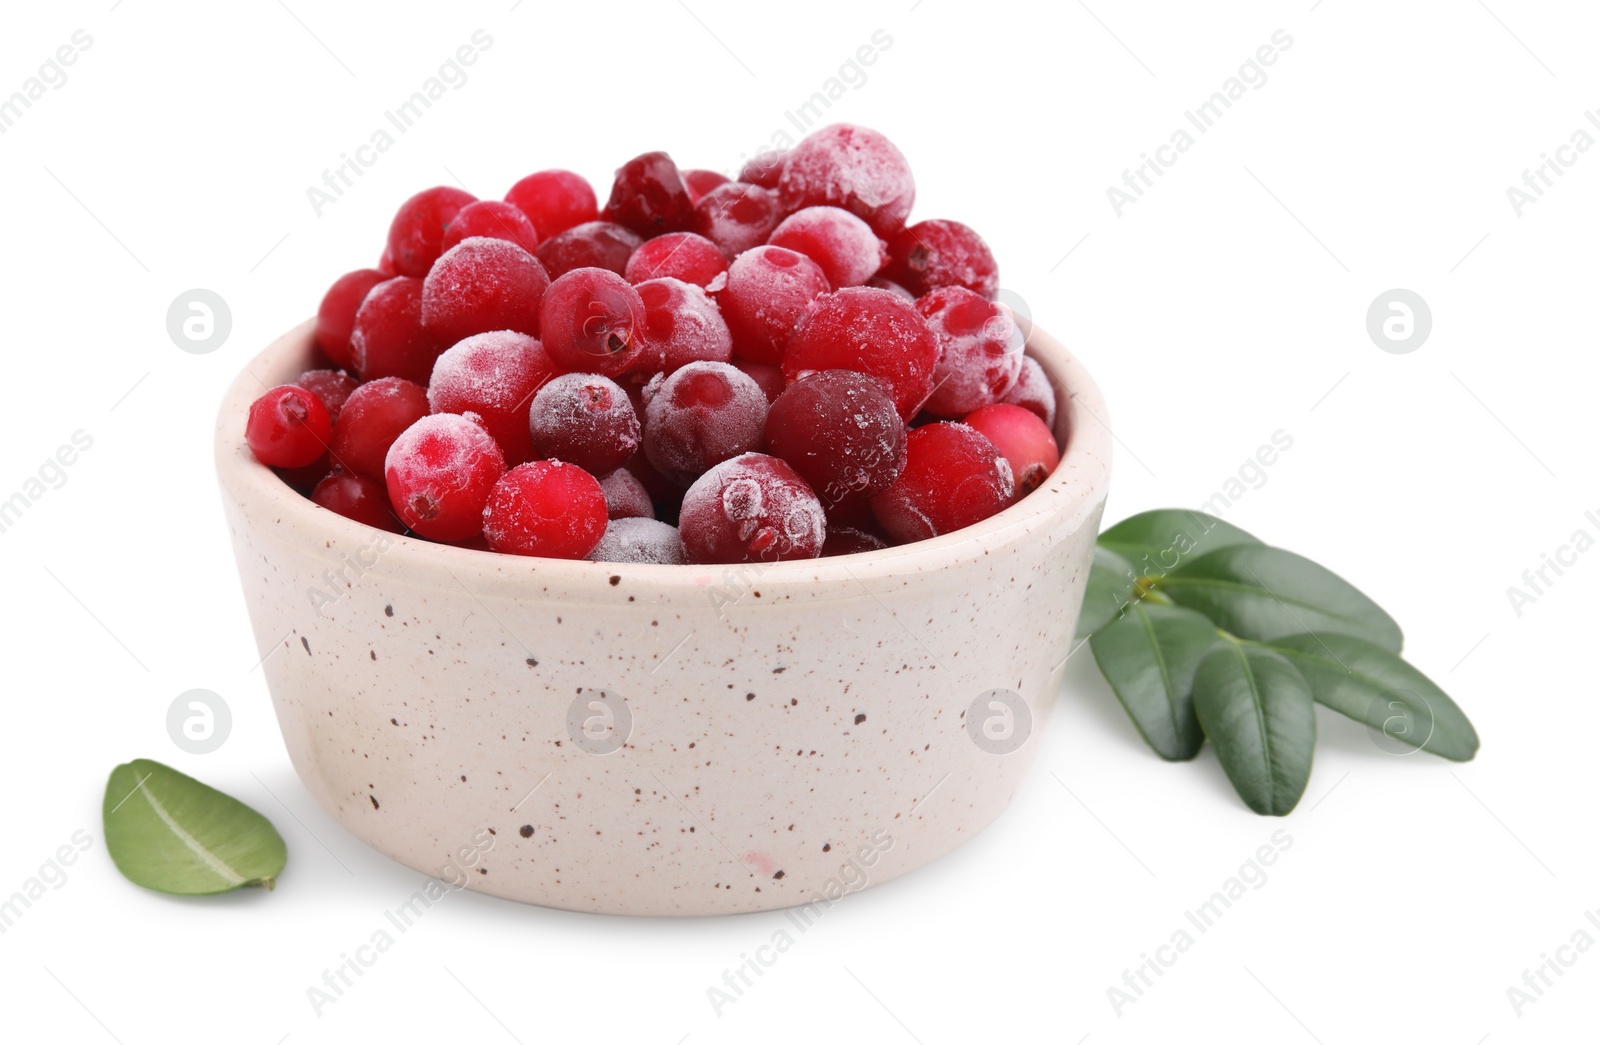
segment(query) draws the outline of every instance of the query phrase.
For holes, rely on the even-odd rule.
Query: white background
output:
[[[0,938],[5,1036],[128,1043],[430,1040],[691,1042],[1272,1041],[1562,1042],[1593,1037],[1600,953],[1587,952],[1519,1015],[1506,990],[1573,937],[1600,902],[1591,761],[1600,720],[1591,670],[1600,551],[1589,552],[1518,616],[1506,592],[1600,510],[1594,454],[1596,192],[1600,155],[1586,154],[1519,217],[1505,191],[1581,126],[1600,98],[1588,5],[1472,0],[976,5],[934,0],[838,4],[457,2],[340,9],[301,0],[218,3],[12,4],[0,36],[0,97],[82,28],[94,44],[0,139],[5,410],[0,498],[11,495],[79,428],[94,445],[0,540],[7,684],[0,897],[20,888],[79,828],[93,847]],[[220,390],[255,350],[312,312],[328,281],[377,258],[391,210],[413,190],[457,178],[486,198],[551,165],[583,171],[605,197],[612,168],[638,152],[665,147],[686,167],[734,168],[880,28],[893,44],[828,114],[890,134],[918,174],[917,217],[959,217],[989,238],[1008,287],[1085,361],[1106,391],[1120,445],[1107,521],[1158,505],[1200,506],[1281,428],[1294,444],[1225,517],[1337,569],[1388,607],[1407,629],[1407,655],[1469,711],[1484,741],[1473,764],[1386,754],[1357,725],[1325,713],[1307,797],[1287,820],[1256,818],[1236,799],[1209,749],[1191,764],[1164,764],[1143,745],[1084,651],[1075,657],[1028,784],[993,828],[941,863],[845,902],[719,1016],[705,992],[785,923],[778,913],[685,922],[578,916],[463,893],[437,908],[319,1017],[305,993],[422,880],[342,833],[297,784],[277,735],[219,510],[208,438]],[[138,755],[166,761],[250,802],[279,824],[292,854],[277,891],[184,901],[144,892],[117,875],[101,844],[100,797],[110,767]],[[336,204],[315,215],[305,192],[480,27],[494,39],[476,67]],[[1294,39],[1268,75],[1120,218],[1105,193],[1280,28]],[[1280,828],[1294,840],[1267,876],[1135,1003],[1116,1011],[1106,994]],[[1380,352],[1364,330],[1368,304],[1394,286],[1416,291],[1432,306],[1432,336],[1410,355]],[[209,356],[180,352],[165,330],[168,304],[195,286],[221,293],[233,312],[230,340]],[[167,705],[194,686],[224,695],[235,722],[215,754],[187,756],[167,737]]]

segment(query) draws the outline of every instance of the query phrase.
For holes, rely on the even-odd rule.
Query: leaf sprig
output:
[[[1331,571],[1300,555],[1264,544],[1252,535],[1211,515],[1182,509],[1144,512],[1107,529],[1098,540],[1079,621],[1078,638],[1087,638],[1098,666],[1146,742],[1164,759],[1191,760],[1210,739],[1231,782],[1250,809],[1262,815],[1285,815],[1297,805],[1309,779],[1316,736],[1315,703],[1364,723],[1385,747],[1420,749],[1457,762],[1472,759],[1479,738],[1461,709],[1433,682],[1401,658],[1402,632],[1394,620],[1370,598]]]

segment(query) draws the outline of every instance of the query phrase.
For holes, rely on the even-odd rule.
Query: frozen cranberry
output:
[[[606,501],[608,517],[613,520],[624,518],[654,518],[654,509],[650,494],[641,481],[627,468],[619,468],[598,480]]]
[[[636,517],[614,518],[607,524],[604,534],[587,557],[590,561],[642,564],[682,565],[686,562],[681,538],[677,528],[651,518]]]
[[[505,472],[504,457],[498,445],[482,426],[465,417],[452,414],[433,414],[417,420],[395,440],[388,453],[385,466],[386,485],[391,504],[403,523],[420,535],[437,541],[456,542],[471,540],[482,532],[484,508],[496,483]]]
[[[1059,463],[1060,455],[1053,435],[1038,416],[1026,408],[1010,404],[998,403],[980,408],[965,417],[962,422],[985,435],[1008,461],[1015,480],[1015,495],[1020,498],[1041,486]]]
[[[836,527],[829,525],[821,554],[825,557],[854,554],[880,550],[889,546],[887,541],[882,537],[872,532],[851,527]]]
[[[671,506],[681,499],[684,487],[673,482],[661,474],[650,461],[645,452],[642,438],[640,447],[626,465],[626,469],[634,476],[647,491],[659,517],[664,518],[669,516],[660,512],[661,506]],[[636,411],[643,419],[644,409],[636,407]]]
[[[522,211],[510,203],[490,200],[471,203],[461,209],[446,229],[441,244],[442,250],[447,251],[469,238],[484,237],[508,241],[531,253],[537,249],[539,238],[537,231]]]
[[[742,168],[739,175],[739,181],[760,186],[767,189],[777,189],[781,177],[786,156],[783,152],[770,151],[761,153],[747,161]]]
[[[395,533],[403,532],[404,528],[392,511],[384,482],[373,478],[344,472],[338,472],[329,475],[318,483],[309,498],[315,503],[348,518],[376,528]]]
[[[989,247],[976,232],[960,222],[936,219],[923,221],[902,230],[888,242],[889,260],[884,269],[885,277],[900,283],[919,297],[939,287],[961,286],[988,300],[994,300],[999,288],[998,267]]]
[[[1055,392],[1039,363],[1030,356],[1024,356],[1017,381],[1000,398],[1001,402],[1022,406],[1039,416],[1048,428],[1054,430],[1057,410]]]
[[[323,404],[328,413],[331,422],[337,422],[340,411],[348,397],[361,384],[354,377],[342,370],[316,369],[303,372],[293,384],[313,393]]]
[[[905,427],[890,396],[876,379],[855,371],[831,370],[816,372],[788,387],[771,406],[764,428],[768,452],[788,463],[814,490],[826,509],[846,500],[870,497],[887,488],[905,467]]]
[[[533,398],[526,423],[539,456],[567,461],[599,476],[625,465],[640,445],[641,425],[627,393],[611,379],[595,374],[572,373],[553,378]]]
[[[382,477],[389,448],[401,433],[430,412],[428,393],[421,385],[397,377],[383,377],[364,383],[352,393],[345,403],[334,427],[330,447],[333,457],[349,471],[373,477]]]
[[[245,432],[246,442],[258,461],[266,465],[281,468],[296,468],[316,462],[327,450],[332,431],[327,411],[320,399],[310,391],[294,385],[281,385],[270,389],[255,401],[249,411]]]
[[[644,323],[644,307],[638,292],[616,273],[600,268],[580,268],[564,274],[549,285],[540,308],[544,347],[563,369],[613,376],[627,369],[644,349],[640,334]]]
[[[643,238],[623,226],[604,221],[592,221],[565,230],[541,242],[536,254],[553,280],[578,268],[592,267],[603,268],[623,276],[630,257],[644,242]]]
[[[645,321],[641,332],[643,350],[628,371],[629,378],[639,384],[658,373],[670,374],[690,362],[701,360],[729,362],[732,352],[731,335],[718,307],[700,287],[672,278],[658,278],[639,283],[636,287],[645,308]]]
[[[510,469],[496,484],[482,512],[482,530],[492,550],[514,554],[565,559],[584,559],[596,545],[607,527],[606,504],[598,482],[579,466],[561,461],[533,461]]]
[[[594,221],[598,215],[596,194],[584,178],[570,171],[556,169],[534,173],[518,181],[507,193],[506,200],[516,206],[529,219],[541,241],[580,224]]]
[[[866,282],[866,286],[889,291],[909,302],[914,302],[917,298],[909,290],[897,283],[881,276],[875,276]]]
[[[903,419],[913,417],[932,389],[939,344],[916,308],[887,291],[864,287],[849,287],[817,299],[801,318],[782,362],[785,378],[792,383],[814,370],[852,369],[877,377],[888,388]]]
[[[872,499],[872,511],[885,532],[897,543],[910,543],[959,530],[991,516],[1006,507],[1012,499],[1014,483],[1010,465],[988,438],[965,424],[942,422],[915,429],[907,438],[907,466],[892,486]]]
[[[1023,355],[1023,337],[1008,310],[963,287],[951,286],[935,289],[917,300],[916,307],[925,318],[941,349],[934,373],[934,387],[925,404],[926,410],[944,417],[957,418],[996,401],[1015,383],[1021,370]]]
[[[309,496],[316,486],[325,478],[339,470],[333,463],[329,454],[324,453],[310,464],[292,468],[274,468],[275,472],[284,483],[304,495]]]
[[[760,246],[742,253],[731,263],[724,286],[713,291],[733,338],[734,353],[740,357],[768,363],[781,362],[797,323],[808,304],[829,289],[827,277],[817,264],[800,253],[778,246]]]
[[[704,287],[728,267],[728,258],[720,248],[709,240],[693,232],[672,232],[648,240],[635,251],[625,266],[625,279],[634,284],[661,277],[670,277]]]
[[[419,278],[424,276],[443,251],[442,242],[445,230],[462,208],[476,201],[476,197],[458,188],[441,186],[425,190],[413,196],[402,205],[394,218],[389,231],[386,252],[399,275]]]
[[[692,203],[697,203],[710,190],[729,181],[727,176],[718,172],[701,169],[688,169],[681,172],[682,179]]]
[[[711,188],[696,204],[693,230],[715,243],[731,257],[764,243],[781,219],[778,196],[770,189],[738,182],[731,182]]]
[[[481,333],[465,338],[443,353],[435,364],[427,392],[431,413],[474,413],[500,446],[509,464],[520,464],[537,456],[527,423],[528,409],[536,392],[556,375],[557,369],[537,339],[517,332],[504,330]]]
[[[464,338],[488,331],[511,330],[526,334],[539,334],[540,303],[550,281],[543,267],[531,253],[506,240],[475,236],[450,249],[436,262],[423,283],[422,318],[425,329],[442,345],[449,346]]]
[[[765,394],[770,405],[786,389],[786,382],[781,368],[775,364],[765,363],[736,358],[731,361],[733,365],[755,381]]]
[[[666,378],[659,391],[647,403],[643,441],[647,458],[663,475],[685,487],[714,465],[738,455],[761,448],[768,407],[765,395],[753,380],[729,364],[705,361],[688,363]]]
[[[770,562],[818,557],[825,539],[825,516],[822,506],[809,486],[783,460],[757,453],[747,453],[718,464],[695,481],[685,495],[678,520],[687,558],[692,563]]]
[[[356,315],[351,341],[353,365],[364,380],[394,375],[424,385],[442,347],[422,324],[423,279],[411,277],[397,277],[377,285],[369,292]]]
[[[318,309],[315,327],[315,341],[319,348],[339,367],[349,367],[353,365],[350,340],[356,314],[367,293],[375,286],[390,277],[375,269],[359,269],[339,277],[325,294]]]
[[[666,232],[686,230],[691,227],[694,207],[677,166],[666,152],[644,153],[626,163],[616,172],[612,192],[604,211],[605,219],[626,226],[646,238]]]
[[[876,131],[847,124],[833,124],[810,133],[790,151],[784,163],[778,187],[783,211],[791,213],[804,207],[826,205],[841,207],[864,219],[880,237],[888,237],[902,229],[915,197],[914,179],[905,157],[886,137]]]
[[[796,251],[809,257],[821,267],[833,288],[863,284],[876,273],[885,261],[884,244],[866,222],[850,212],[830,206],[804,208],[784,219],[771,234],[767,243]]]

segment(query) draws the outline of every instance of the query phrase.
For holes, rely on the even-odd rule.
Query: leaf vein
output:
[[[217,874],[235,886],[246,884],[247,880],[180,825],[151,793],[148,786],[140,789],[152,809],[174,835],[192,852]]]

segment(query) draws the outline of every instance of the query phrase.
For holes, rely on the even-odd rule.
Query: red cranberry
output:
[[[916,301],[916,296],[899,284],[881,276],[875,276],[866,282],[866,286],[889,291],[906,301],[911,302]]]
[[[307,497],[323,479],[339,470],[334,465],[329,454],[325,453],[310,464],[294,468],[274,468],[275,472],[284,483]]]
[[[299,387],[311,392],[322,402],[329,415],[330,421],[336,423],[340,412],[348,397],[361,384],[355,378],[341,370],[316,369],[305,371],[293,382]]]
[[[432,413],[476,414],[504,452],[508,463],[519,464],[537,456],[526,418],[535,393],[555,376],[557,369],[537,339],[524,334],[502,330],[478,334],[464,339],[442,354],[435,364],[426,395]]]
[[[848,369],[815,372],[788,387],[772,405],[764,427],[768,452],[786,461],[814,489],[826,510],[844,500],[868,498],[887,488],[904,469],[906,430],[893,401],[878,380]]]
[[[330,447],[333,457],[350,471],[372,477],[383,477],[386,456],[395,439],[415,422],[428,414],[430,408],[428,394],[422,386],[402,378],[386,377],[367,382],[356,389],[345,402],[334,428]]]
[[[732,258],[764,243],[781,219],[778,196],[770,189],[738,182],[729,182],[711,189],[696,203],[693,230],[716,244]]]
[[[625,163],[616,173],[611,195],[604,212],[606,220],[621,224],[647,238],[663,233],[690,229],[693,217],[693,204],[677,167],[668,154],[659,151],[643,154]]]
[[[728,363],[690,362],[668,377],[646,407],[644,443],[647,458],[666,477],[685,487],[715,464],[761,447],[768,408],[766,397],[754,381]]]
[[[634,284],[661,277],[670,277],[704,287],[728,267],[728,259],[721,249],[709,240],[693,232],[675,232],[661,235],[647,241],[634,252],[625,266],[625,279]]]
[[[889,547],[887,541],[882,537],[868,530],[863,530],[850,527],[835,527],[830,525],[821,554],[824,557],[855,554],[879,550]]]
[[[492,550],[514,554],[565,559],[581,559],[588,555],[603,535],[607,522],[605,501],[597,480],[578,466],[560,461],[533,461],[510,469],[495,485],[482,512],[482,530]]]
[[[907,464],[897,481],[871,501],[874,515],[892,540],[904,544],[949,533],[981,521],[1006,507],[1012,499],[1015,484],[1009,464],[985,435],[960,423],[940,422],[912,430],[907,439]]]
[[[598,217],[597,201],[593,189],[585,179],[572,172],[558,169],[538,172],[521,179],[507,193],[506,200],[516,206],[529,219],[541,241],[580,224],[593,221]]]
[[[377,285],[369,292],[357,313],[351,340],[353,363],[364,381],[389,376],[396,376],[425,385],[434,362],[442,348],[422,324],[423,279],[411,277],[398,277]]]
[[[681,172],[683,181],[692,203],[697,203],[710,190],[729,181],[727,176],[718,172],[701,169],[688,169]]]
[[[436,541],[455,542],[468,541],[482,533],[484,508],[497,481],[505,472],[504,457],[498,445],[482,426],[465,417],[452,414],[433,414],[416,421],[400,435],[389,449],[384,470],[390,502],[403,523],[420,535]]]
[[[604,534],[587,557],[592,561],[641,564],[681,565],[686,562],[682,541],[677,528],[650,518],[612,518],[607,525]]]
[[[315,327],[315,340],[318,347],[339,367],[349,367],[353,365],[350,340],[356,314],[367,293],[375,286],[390,277],[375,269],[359,269],[339,277],[326,293],[319,306]]]
[[[739,181],[771,189],[778,189],[786,157],[782,152],[771,151],[761,153],[746,162],[739,173]]]
[[[825,516],[820,502],[804,480],[780,459],[756,453],[747,453],[718,464],[695,481],[685,495],[680,513],[680,531],[688,561],[699,564],[778,561],[818,557],[825,539]]]
[[[476,201],[476,196],[448,185],[425,190],[411,197],[400,207],[389,230],[386,254],[398,274],[418,278],[426,275],[429,269],[442,252],[442,242],[445,230],[462,208]]]
[[[736,358],[731,360],[732,364],[754,380],[766,396],[769,404],[773,403],[786,388],[786,382],[781,368],[777,365]]]
[[[782,247],[759,246],[735,257],[721,289],[712,288],[732,336],[735,355],[760,362],[777,363],[783,359],[796,325],[807,305],[830,288],[825,273],[810,258]]]
[[[940,355],[934,371],[935,386],[924,407],[936,415],[957,418],[996,401],[1015,383],[1022,368],[1023,337],[1008,310],[963,287],[950,286],[935,289],[917,300],[916,305],[940,345]]]
[[[1048,428],[1054,431],[1057,409],[1056,395],[1053,388],[1039,363],[1030,356],[1024,356],[1017,381],[1000,398],[1001,402],[1024,407],[1039,416]]]
[[[641,438],[641,444],[638,450],[626,465],[627,470],[643,485],[650,497],[652,504],[656,506],[674,506],[681,498],[684,488],[661,474],[650,461],[646,453]],[[636,412],[642,419],[646,409],[636,405]],[[666,519],[670,513],[660,515]]]
[[[641,331],[644,321],[644,306],[637,291],[621,277],[607,269],[580,268],[558,277],[545,293],[540,313],[544,347],[564,370],[615,376],[625,370],[643,350]]]
[[[266,465],[281,468],[296,468],[316,462],[327,450],[332,431],[327,410],[319,398],[311,392],[294,385],[281,385],[270,389],[255,401],[250,408],[245,431],[246,441],[257,460]]]
[[[1053,435],[1040,418],[1026,408],[1010,404],[998,403],[980,408],[964,418],[962,422],[985,435],[1008,461],[1015,479],[1016,495],[1019,499],[1042,485],[1059,463],[1060,455]]]
[[[578,268],[593,267],[607,269],[621,276],[625,273],[627,264],[632,255],[644,242],[643,238],[623,226],[605,221],[592,221],[565,230],[541,242],[536,254],[553,280]]]
[[[608,518],[614,520],[624,518],[654,518],[653,502],[649,492],[640,480],[627,468],[618,468],[599,480],[602,492],[606,501]]]
[[[645,309],[645,321],[642,330],[643,351],[627,371],[631,380],[642,382],[659,373],[670,374],[690,362],[701,360],[729,362],[732,352],[731,335],[718,307],[700,287],[671,278],[658,278],[639,283],[636,287]]]
[[[833,288],[864,284],[881,268],[886,258],[883,243],[867,223],[852,213],[836,207],[806,207],[784,219],[771,234],[767,243],[796,251],[809,257],[821,267]]]
[[[791,213],[804,207],[824,205],[839,206],[865,219],[879,236],[888,237],[902,229],[915,197],[914,179],[904,155],[885,137],[876,131],[847,124],[834,124],[812,132],[792,149],[785,160],[778,186],[783,210]]]
[[[888,242],[889,260],[884,269],[885,277],[900,283],[919,297],[939,287],[961,286],[988,300],[994,300],[999,290],[998,267],[989,247],[975,231],[960,222],[936,219],[923,221],[902,230]]]
[[[526,423],[539,456],[571,462],[594,474],[605,474],[625,465],[640,445],[641,425],[625,390],[608,378],[594,374],[571,373],[552,379],[534,395]]]
[[[373,527],[395,533],[403,533],[404,527],[392,511],[384,483],[374,478],[343,472],[337,472],[329,475],[317,484],[309,498],[315,503],[348,518]]]
[[[539,333],[540,303],[550,281],[543,267],[531,253],[506,240],[475,236],[450,249],[433,266],[423,284],[422,318],[425,329],[442,345],[450,345],[472,335],[489,331],[508,330],[535,335]]]
[[[889,390],[903,419],[911,419],[932,389],[939,345],[917,309],[889,292],[868,287],[849,287],[817,299],[801,318],[782,362],[786,379],[792,383],[814,370],[853,369],[880,379]]]
[[[508,241],[531,253],[538,249],[539,235],[524,213],[511,203],[490,200],[471,203],[460,210],[445,231],[440,247],[446,252],[468,238],[483,237]]]

